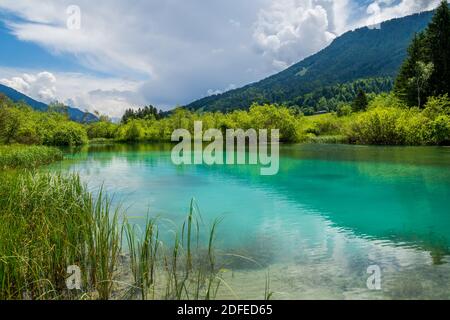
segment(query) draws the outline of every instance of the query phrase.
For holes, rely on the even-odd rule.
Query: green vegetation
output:
[[[55,161],[62,160],[63,158],[63,153],[59,149],[51,147],[41,146],[30,146],[14,145],[12,146],[0,146],[0,170],[19,168],[34,168],[44,164],[48,164]]]
[[[367,97],[365,93],[362,89],[360,89],[357,95],[352,104],[352,110],[356,112],[363,111],[365,111],[366,110],[368,105],[368,101]]]
[[[5,96],[0,95],[0,144],[13,144],[11,143],[59,146],[72,146],[84,144],[88,141],[86,131],[84,126],[78,123],[68,120],[67,116],[56,112],[41,112],[35,111],[23,103],[14,103]]]
[[[390,145],[448,145],[450,142],[450,109],[446,106],[450,101],[447,95],[439,98],[433,98],[425,105],[425,109],[403,107],[395,107],[385,104],[386,100],[379,98],[374,101],[368,111],[357,115],[354,120],[350,123],[349,130],[349,139],[353,142],[363,144]],[[391,100],[396,98],[391,97]],[[396,102],[401,105],[401,102]]]
[[[2,182],[0,186],[0,215],[1,219],[0,232],[0,299],[47,299],[70,298],[71,294],[66,289],[67,266],[77,265],[84,270],[83,279],[87,290],[95,288],[99,298],[109,298],[111,291],[111,276],[118,258],[119,230],[117,223],[117,213],[110,212],[109,201],[100,193],[96,200],[86,191],[76,176],[67,176],[29,173],[25,172],[11,174],[2,172],[0,176]]]
[[[392,71],[361,79],[375,70],[361,71],[357,76],[349,76],[354,70],[348,66],[358,51],[345,52],[339,58],[347,64],[346,74],[335,70],[343,64],[335,64],[326,51],[258,84],[217,97],[209,97],[187,108],[179,108],[165,114],[150,106],[135,111],[127,110],[120,124],[115,124],[103,115],[97,123],[81,124],[70,121],[59,105],[51,106],[48,112],[38,112],[21,102],[15,103],[0,94],[0,299],[108,299],[120,297],[148,299],[215,299],[223,282],[221,276],[223,264],[214,245],[219,220],[213,223],[205,237],[201,231],[203,224],[193,200],[183,226],[174,232],[173,243],[167,245],[163,243],[158,219],[149,219],[142,230],[125,218],[122,223],[120,209],[113,209],[109,198],[100,190],[96,196],[91,194],[76,175],[63,176],[24,171],[62,159],[62,152],[53,146],[79,146],[88,142],[103,143],[108,141],[135,142],[170,141],[173,130],[186,129],[193,133],[195,120],[203,122],[203,129],[279,129],[281,142],[348,143],[383,145],[450,145],[450,12],[444,0],[426,30],[414,37],[392,93],[387,93],[393,86]],[[68,291],[66,285],[67,268],[70,264],[81,267],[83,287],[81,291]],[[329,52],[336,53],[357,35],[349,33],[330,47]],[[266,280],[265,298],[271,298],[269,275]],[[388,22],[378,36],[398,23]],[[400,34],[411,28],[401,24]],[[379,54],[374,49],[371,53],[379,59]],[[301,84],[305,91],[296,91]],[[391,71],[393,64],[385,67]]]
[[[402,66],[398,77],[395,84],[395,92],[402,100],[410,106],[417,106],[421,109],[429,97],[450,94],[450,10],[446,1],[442,1],[431,22],[423,33],[416,34],[408,50],[408,56]]]
[[[0,300],[40,299],[112,299],[116,298],[169,299],[214,299],[223,281],[220,275],[223,271],[217,265],[214,245],[218,222],[214,222],[204,244],[200,240],[203,236],[201,232],[202,227],[197,208],[193,200],[185,223],[179,231],[174,231],[174,245],[166,245],[159,238],[157,220],[148,220],[141,234],[140,228],[126,219],[120,221],[123,212],[112,208],[110,199],[100,190],[96,196],[88,192],[77,175],[48,174],[24,170],[62,159],[62,152],[57,148],[42,146],[9,145],[0,147],[0,246]],[[68,266],[77,266],[81,269],[82,290],[67,290]],[[123,241],[126,237],[128,247],[123,247]],[[126,278],[129,273],[133,275],[132,279]],[[18,169],[13,171],[4,169]]]
[[[217,251],[214,244],[219,220],[214,222],[206,235],[201,233],[203,226],[195,202],[191,203],[190,210],[181,229],[174,232],[174,245],[166,245],[160,240],[157,220],[148,220],[143,229],[125,219],[121,228],[119,222],[122,212],[112,209],[110,199],[100,191],[95,198],[80,181],[77,175],[67,176],[26,172],[0,172],[0,247],[0,300],[11,299],[112,299],[116,298],[147,299],[214,299],[223,281],[221,277],[222,270],[217,261]],[[75,265],[81,269],[82,290],[68,290],[66,285],[67,267]],[[127,247],[123,246],[122,239],[126,239]]]
[[[218,128],[224,131],[229,128],[256,129],[280,129],[280,139],[284,142],[345,143],[394,145],[441,145],[450,143],[448,134],[450,107],[450,101],[447,95],[430,98],[423,109],[411,108],[393,94],[384,94],[368,98],[362,91],[352,105],[344,105],[335,113],[312,116],[305,116],[293,109],[275,105],[254,105],[247,111],[239,110],[225,114],[219,112],[202,114],[191,112],[181,108],[176,110],[168,117],[158,120],[154,119],[144,120],[130,120],[123,125],[115,125],[115,139],[125,142],[162,141],[170,141],[172,130],[183,128],[193,132],[194,121],[203,121],[204,130],[211,128]],[[107,138],[105,135],[96,138]]]
[[[142,231],[137,225],[130,222],[119,209],[113,209],[109,198],[100,189],[96,196],[87,191],[87,186],[83,185],[77,175],[48,174],[24,170],[62,159],[62,152],[57,148],[42,146],[9,145],[0,147],[0,246],[0,300],[94,299],[136,298],[149,299],[214,299],[223,281],[221,277],[222,270],[216,262],[217,253],[214,244],[219,220],[214,222],[204,242],[202,231],[203,225],[193,200],[186,221],[179,231],[169,231],[175,233],[173,245],[163,243],[159,238],[159,229],[156,218],[148,220]],[[68,290],[66,282],[69,266],[80,267],[82,285],[81,290]],[[123,239],[127,239],[125,248]],[[131,279],[126,274],[133,274]]]
[[[145,106],[144,108],[140,108],[136,111],[132,109],[127,109],[124,114],[122,118],[122,123],[125,123],[132,119],[161,119],[163,116],[163,112],[154,107],[150,105],[151,106]]]
[[[19,115],[20,128],[31,127],[32,123],[27,124],[28,119],[38,117],[43,120],[34,124],[33,134],[26,134],[30,141],[47,141],[43,144],[58,145],[77,145],[84,144],[89,136],[93,144],[114,141],[130,143],[135,142],[169,142],[174,129],[183,128],[193,132],[194,121],[202,121],[204,130],[217,127],[222,130],[240,128],[246,130],[252,128],[257,129],[280,129],[281,142],[345,143],[395,145],[448,145],[450,140],[448,136],[450,101],[447,95],[429,98],[426,104],[421,108],[411,108],[394,94],[366,95],[362,90],[353,103],[341,105],[337,112],[312,116],[305,116],[296,109],[274,105],[253,105],[248,111],[238,110],[225,114],[220,112],[210,113],[198,113],[179,108],[166,117],[159,119],[152,117],[145,119],[131,119],[122,124],[116,124],[106,121],[101,121],[87,125],[82,125],[65,120],[58,115],[35,113],[23,106],[11,107],[3,115]],[[9,148],[4,147],[0,150],[3,166],[15,167],[14,161],[20,166],[25,162],[29,162],[29,166],[34,166],[33,163],[47,163],[53,159],[51,152],[55,153],[55,149],[37,148],[23,148],[18,154],[19,147]],[[23,129],[17,130],[3,130],[3,141],[21,142]],[[27,149],[29,158],[42,154],[35,161],[26,158]],[[2,117],[7,122],[13,122],[14,118]],[[55,125],[53,116],[61,120]],[[48,121],[44,121],[46,116]]]

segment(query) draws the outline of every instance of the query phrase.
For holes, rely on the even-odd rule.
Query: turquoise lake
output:
[[[185,220],[191,199],[195,197],[204,225],[208,226],[217,218],[222,218],[217,237],[217,245],[222,251],[253,258],[258,264],[236,262],[229,266],[228,281],[235,291],[234,297],[253,299],[264,297],[265,274],[269,271],[274,298],[283,299],[360,299],[370,298],[391,299],[427,298],[450,299],[450,148],[418,147],[377,147],[334,145],[283,145],[280,151],[280,172],[274,176],[260,176],[259,166],[175,166],[171,160],[171,146],[162,144],[141,144],[137,145],[105,145],[91,146],[67,154],[66,160],[49,168],[66,172],[77,172],[93,192],[102,186],[137,224],[144,223],[147,215],[160,217],[168,226],[179,225]],[[382,270],[381,290],[369,290],[366,283],[369,276],[367,268],[376,265]]]

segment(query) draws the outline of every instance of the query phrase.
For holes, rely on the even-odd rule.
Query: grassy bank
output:
[[[192,202],[184,224],[174,234],[173,243],[162,243],[159,232],[158,221],[149,219],[142,229],[128,222],[119,210],[113,210],[109,199],[101,192],[95,197],[89,193],[76,175],[65,175],[22,172],[0,172],[0,290],[0,300],[21,299],[214,299],[223,281],[221,277],[222,269],[217,262],[217,251],[214,245],[218,222],[213,223],[206,233],[197,213],[196,204]],[[66,280],[69,275],[67,268],[74,265],[81,269],[82,290],[67,290]]]
[[[21,145],[3,146],[0,145],[0,170],[19,168],[34,168],[38,166],[51,163],[55,161],[63,160],[63,153],[58,149],[53,147],[39,146],[25,146]]]

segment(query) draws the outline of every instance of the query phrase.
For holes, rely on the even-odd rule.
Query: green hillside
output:
[[[393,80],[406,56],[407,48],[415,34],[425,29],[431,19],[433,12],[427,12],[393,20],[382,23],[380,28],[363,28],[348,32],[333,41],[328,47],[283,71],[259,82],[218,95],[210,96],[194,102],[185,107],[194,110],[217,111],[230,111],[236,109],[246,109],[253,103],[274,103],[285,104],[289,106],[312,107],[316,109],[333,110],[341,102],[348,102],[356,96],[358,86],[362,86],[368,93],[373,92],[388,91],[392,89]]]

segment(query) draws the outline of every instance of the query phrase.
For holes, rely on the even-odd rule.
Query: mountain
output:
[[[9,87],[0,84],[0,93],[2,93],[8,97],[10,99],[15,102],[17,102],[21,101],[25,103],[34,109],[38,111],[43,111],[41,112],[47,111],[48,107],[45,103],[39,102],[21,93]]]
[[[33,99],[9,87],[0,84],[0,93],[4,94],[13,101],[18,102],[22,101],[34,109],[38,111],[45,112],[48,110],[48,105]],[[98,121],[98,118],[94,115],[90,113],[86,113],[76,108],[71,107],[67,107],[67,112],[69,117],[72,121],[90,123]]]
[[[256,83],[221,94],[207,97],[191,103],[185,107],[192,110],[211,111],[227,111],[247,108],[253,103],[276,103],[299,106],[312,105],[311,96],[318,92],[325,91],[331,94],[345,84],[350,87],[355,87],[355,83],[364,79],[371,81],[375,78],[382,82],[387,81],[390,85],[380,84],[378,88],[385,87],[384,91],[389,91],[392,87],[392,80],[397,74],[401,65],[405,58],[408,46],[415,33],[424,30],[430,21],[434,12],[430,11],[384,22],[378,28],[366,27],[350,31],[335,39],[328,47],[281,72]],[[370,85],[368,90],[372,92]],[[372,91],[377,93],[377,89]]]

